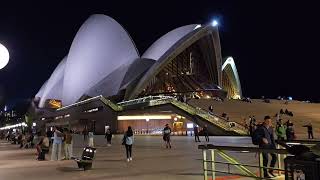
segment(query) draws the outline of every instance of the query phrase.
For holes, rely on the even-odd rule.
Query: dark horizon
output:
[[[206,24],[217,18],[219,22],[222,57],[233,56],[236,62],[244,95],[254,98],[259,98],[263,95],[267,98],[275,98],[279,96],[291,96],[295,99],[320,101],[319,86],[316,82],[316,73],[320,64],[317,58],[317,53],[316,49],[318,40],[317,13],[316,7],[311,4],[306,4],[278,2],[256,3],[229,1],[204,1],[192,4],[184,2],[161,2],[129,4],[125,6],[121,3],[115,3],[111,2],[86,4],[74,6],[70,4],[37,7],[36,5],[29,7],[4,6],[0,12],[0,42],[8,48],[11,57],[8,65],[0,71],[0,94],[3,90],[7,101],[22,98],[32,98],[62,59],[67,54],[73,39],[83,22],[92,14],[104,14],[113,18],[123,26],[131,36],[141,54],[155,41],[164,34],[180,26],[197,23]]]

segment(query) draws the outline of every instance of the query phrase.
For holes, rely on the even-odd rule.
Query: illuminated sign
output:
[[[46,105],[47,103],[47,108],[52,108],[57,109],[62,107],[62,104],[60,100],[50,99],[48,99]]]

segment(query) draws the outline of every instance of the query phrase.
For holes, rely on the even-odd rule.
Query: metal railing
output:
[[[320,141],[314,140],[289,140],[291,141],[285,140],[276,140],[276,142],[277,144],[283,146],[281,147],[287,148],[293,145],[302,145],[309,146],[309,147],[320,143]]]
[[[197,107],[194,107],[185,103],[180,102],[176,100],[172,100],[171,103],[172,104],[179,108],[184,110],[189,113],[193,115],[196,115],[214,124],[227,131],[232,131],[238,134],[243,135],[247,135],[247,130],[241,125],[235,122],[230,122],[224,118],[210,113],[209,112]]]
[[[263,169],[277,170],[279,175],[281,175],[281,172],[285,172],[285,169],[282,168],[282,160],[289,154],[288,150],[282,148],[287,148],[291,145],[302,145],[311,146],[320,143],[320,141],[308,140],[297,140],[287,141],[281,140],[283,141],[277,141],[277,149],[264,149],[256,147],[250,147],[228,146],[219,146],[211,144],[203,145],[199,145],[198,148],[202,150],[203,160],[203,170],[204,180],[208,180],[208,176],[211,171],[211,176],[212,180],[214,180],[216,176],[216,172],[227,174],[237,175],[241,176],[254,178],[259,179],[264,179],[262,176]],[[259,165],[258,166],[241,163],[236,159],[225,153],[225,151],[239,152],[248,153],[257,153],[259,158]],[[262,152],[267,153],[273,153],[277,154],[277,158],[278,168],[264,167],[263,164]],[[222,164],[227,165],[227,171],[216,170],[216,164]],[[243,173],[242,174],[233,172],[232,173],[229,166],[234,166]],[[224,159],[228,162],[215,161],[216,154],[220,155]],[[250,171],[247,167],[258,168],[259,172],[258,177],[255,172]],[[210,151],[210,159],[207,159],[208,155],[208,151]],[[209,163],[211,168],[209,170]]]
[[[247,177],[258,179],[264,179],[262,175],[264,169],[274,170],[278,170],[279,175],[286,170],[282,168],[281,155],[287,155],[288,151],[285,149],[263,149],[256,147],[249,147],[227,146],[218,146],[211,144],[205,145],[199,145],[198,148],[202,150],[203,160],[203,170],[204,180],[208,180],[209,171],[211,175],[212,180],[216,179],[216,174],[217,172],[225,174],[229,174]],[[249,153],[258,153],[259,161],[259,166],[249,164],[239,163],[237,159],[225,153],[224,151],[242,152]],[[278,158],[278,168],[264,167],[263,162],[262,153],[273,153],[277,154]],[[227,171],[217,170],[216,168],[216,164],[222,164],[227,165]],[[215,158],[216,158],[215,154],[217,154],[221,157],[227,161],[227,162],[216,161]],[[243,173],[231,172],[230,165],[235,167]],[[251,171],[247,167],[253,168],[257,168],[259,171],[259,175],[256,175],[256,173]],[[207,152],[210,151],[210,159],[207,159]],[[210,170],[208,164],[212,165]]]
[[[111,108],[116,111],[122,111],[123,109],[123,107],[119,105],[114,103],[108,99],[107,99],[102,96],[101,95],[100,99],[102,102]]]
[[[69,108],[77,106],[91,102],[91,101],[100,100],[106,105],[113,109],[113,110],[118,111],[122,111],[123,108],[120,106],[103,97],[104,96],[100,95],[98,96],[94,96],[96,97],[89,98],[85,100],[74,103],[60,108],[55,111],[58,111],[65,110]]]
[[[149,102],[155,100],[160,100],[162,101],[168,99],[172,99],[175,97],[169,96],[162,96],[158,95],[160,96],[148,96],[136,99],[129,100],[127,101],[123,101],[116,104],[123,106],[133,105],[141,103]]]

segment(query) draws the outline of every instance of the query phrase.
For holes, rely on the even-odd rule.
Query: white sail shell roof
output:
[[[64,57],[63,59],[58,65],[53,72],[48,80],[43,92],[42,96],[40,100],[39,107],[41,108],[45,106],[45,101],[48,99],[53,99],[62,100],[62,95],[63,81],[65,65],[67,57]]]
[[[151,59],[157,60],[163,55],[177,42],[186,35],[194,30],[195,30],[198,25],[199,24],[190,24],[192,25],[188,25],[177,28],[167,33],[161,37],[150,46],[145,52],[142,56],[142,58]]]
[[[129,35],[123,27],[112,18],[104,15],[91,15],[80,28],[73,41],[69,52],[66,64],[63,82],[63,96],[62,101],[63,105],[68,105],[75,102],[88,90],[121,66],[127,64],[131,64],[136,59],[140,57],[134,44]],[[112,88],[120,88],[118,87],[105,87],[115,92]],[[125,72],[120,72],[119,78],[123,77],[122,73],[127,73]]]

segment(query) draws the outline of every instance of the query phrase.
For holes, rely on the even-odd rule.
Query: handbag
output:
[[[125,145],[126,143],[126,136],[125,134],[122,140],[122,145]]]

